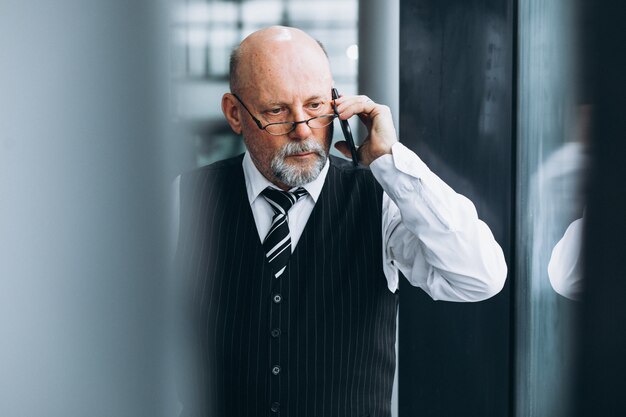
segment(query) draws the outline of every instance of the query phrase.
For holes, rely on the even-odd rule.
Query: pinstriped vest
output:
[[[188,286],[188,306],[193,314],[193,323],[199,355],[195,360],[197,393],[208,408],[198,411],[198,404],[185,404],[187,415],[250,417],[254,416],[327,417],[386,417],[390,415],[390,402],[395,363],[395,321],[398,296],[389,292],[382,269],[381,216],[382,190],[369,171],[333,157],[323,189],[283,276],[275,279],[266,260],[247,198],[241,156],[205,167],[183,176],[181,182],[181,224],[178,259]]]

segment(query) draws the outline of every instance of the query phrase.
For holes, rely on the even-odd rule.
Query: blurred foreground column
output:
[[[358,93],[366,95],[374,101],[388,106],[391,110],[395,127],[401,141],[399,118],[399,64],[400,50],[399,46],[400,32],[400,0],[389,0],[385,1],[373,0],[359,0],[358,36],[359,48],[358,75]],[[392,398],[392,416],[398,416],[398,370],[396,366]],[[357,127],[357,144],[368,134],[362,124],[353,122]],[[396,356],[398,352],[396,339]]]
[[[100,1],[0,0],[0,415],[33,417],[104,416],[158,416],[168,412],[164,397],[160,337],[166,265],[166,191],[164,138],[164,74],[162,40],[163,14],[158,2],[114,0]]]

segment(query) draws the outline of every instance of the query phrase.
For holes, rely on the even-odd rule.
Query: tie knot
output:
[[[272,208],[275,214],[281,213],[286,215],[289,210],[296,202],[307,194],[307,192],[304,188],[300,187],[293,191],[282,191],[268,187],[261,192],[263,196],[268,202]]]

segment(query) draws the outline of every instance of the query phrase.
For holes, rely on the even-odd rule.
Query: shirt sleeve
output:
[[[411,284],[421,288],[434,300],[459,301],[477,301],[486,299],[498,293],[503,287],[507,273],[507,268],[502,250],[494,238],[488,226],[478,218],[475,207],[469,199],[457,193],[432,172],[417,155],[400,143],[396,143],[392,148],[392,154],[379,157],[370,166],[372,172],[384,190],[383,199],[383,220],[382,225],[384,270],[390,291],[395,291],[398,286],[398,271],[402,272]]]

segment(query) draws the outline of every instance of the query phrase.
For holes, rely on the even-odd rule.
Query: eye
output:
[[[312,110],[317,110],[321,108],[323,104],[324,103],[318,102],[314,102],[312,103],[311,103],[307,106]]]
[[[283,107],[276,107],[263,111],[264,114],[269,117],[278,116],[284,113],[286,109]]]

